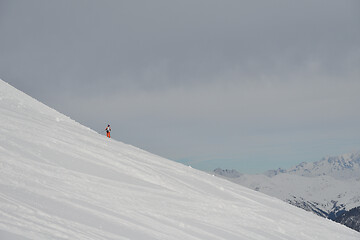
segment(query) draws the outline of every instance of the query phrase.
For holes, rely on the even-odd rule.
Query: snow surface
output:
[[[105,239],[207,239],[285,240],[298,239],[337,239],[356,240],[360,239],[360,234],[337,223],[324,219],[285,203],[279,200],[211,175],[165,159],[129,145],[107,138],[76,122],[26,95],[0,80],[0,239],[94,239],[98,240]]]

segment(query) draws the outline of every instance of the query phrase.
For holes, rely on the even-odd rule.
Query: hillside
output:
[[[287,239],[339,239],[356,240],[360,238],[360,234],[341,225],[314,215],[263,194],[152,154],[135,147],[107,138],[76,122],[19,91],[0,80],[0,239],[12,240],[17,239],[92,239],[96,240],[109,239],[167,239],[197,239],[255,240],[267,239],[272,240]]]
[[[337,217],[335,221],[347,226],[349,226],[348,227],[360,232],[360,207],[357,207],[345,212],[338,217]]]

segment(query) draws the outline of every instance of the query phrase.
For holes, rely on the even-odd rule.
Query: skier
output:
[[[110,138],[110,134],[111,130],[109,123],[108,125],[105,130],[106,130],[107,136],[109,138]]]

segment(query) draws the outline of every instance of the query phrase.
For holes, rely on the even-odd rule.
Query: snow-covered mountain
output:
[[[19,239],[94,239],[98,240],[109,239],[190,239],[236,239],[253,240],[305,239],[340,239],[355,240],[360,239],[360,234],[337,223],[321,218],[285,203],[279,200],[211,175],[165,159],[129,145],[107,138],[76,122],[26,95],[0,80],[0,239],[10,240]]]
[[[286,172],[290,174],[294,174],[302,176],[313,177],[325,175],[330,176],[336,179],[343,180],[356,178],[360,179],[360,152],[354,153],[345,154],[338,156],[331,157],[327,157],[319,161],[312,163],[308,163],[304,162],[295,167],[290,169]]]
[[[334,220],[344,212],[360,206],[360,153],[352,153],[334,157],[328,157],[313,163],[302,163],[288,170],[282,169],[268,171],[264,174],[252,175],[247,175],[238,173],[238,178],[233,170],[231,175],[226,174],[230,170],[218,170],[214,171],[217,175],[227,178],[231,181],[264,193],[268,195],[276,197],[296,206]],[[218,174],[219,171],[223,174]]]

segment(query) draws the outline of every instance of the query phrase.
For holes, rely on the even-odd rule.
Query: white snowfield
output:
[[[132,239],[139,240],[162,239],[166,240],[177,239],[181,240],[204,239],[245,240],[318,239],[360,240],[360,233],[328,220],[302,210],[276,199],[208,174],[157,156],[137,148],[106,137],[97,133],[33,99],[0,80],[0,240],[25,239],[78,239]]]

